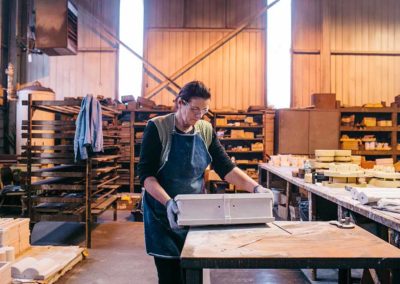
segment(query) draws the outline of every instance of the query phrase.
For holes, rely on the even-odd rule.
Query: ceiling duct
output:
[[[35,46],[49,56],[60,55],[77,55],[78,39],[78,11],[75,5],[73,5],[69,0],[35,0],[36,22],[36,30],[35,28],[36,39]]]

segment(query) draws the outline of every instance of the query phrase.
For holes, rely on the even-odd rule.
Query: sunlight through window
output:
[[[144,15],[143,8],[143,0],[120,0],[120,39],[137,53],[143,56],[143,19]],[[125,48],[120,45],[119,56],[119,96],[129,95],[133,95],[135,98],[141,95],[142,87],[142,62]]]
[[[290,107],[291,79],[291,56],[290,52],[291,44],[291,0],[282,0],[269,10],[268,9],[267,22],[267,104],[276,108],[286,108]],[[274,1],[272,0],[268,0],[268,5]]]

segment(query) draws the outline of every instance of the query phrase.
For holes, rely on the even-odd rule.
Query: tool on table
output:
[[[350,217],[347,217],[343,218],[338,221],[329,221],[329,224],[337,226],[339,228],[346,229],[350,229],[355,228],[355,226],[354,224],[350,222]]]

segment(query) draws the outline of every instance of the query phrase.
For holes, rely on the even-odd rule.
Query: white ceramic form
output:
[[[178,220],[178,225],[183,226],[218,225],[231,224],[246,224],[267,223],[275,220],[272,214],[273,204],[273,198],[272,194],[264,193],[242,193],[238,194],[191,194],[179,195],[175,197],[179,209]]]

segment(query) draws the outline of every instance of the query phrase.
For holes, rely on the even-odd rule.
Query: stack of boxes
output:
[[[30,248],[30,240],[29,219],[23,219],[1,218],[0,221],[0,283],[5,284],[11,283],[11,262],[15,260],[15,257],[19,255],[25,251]]]

